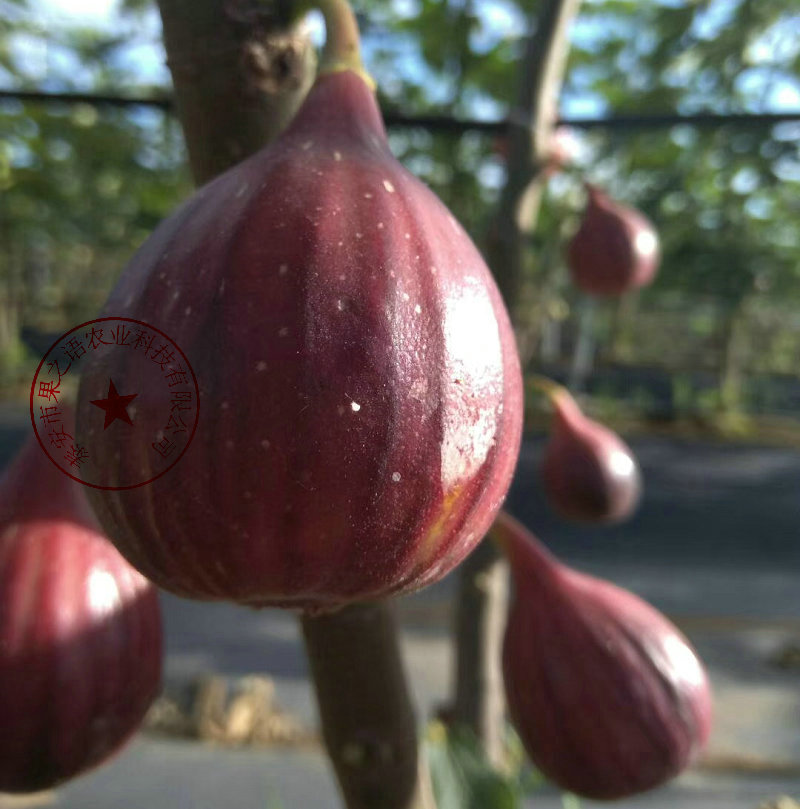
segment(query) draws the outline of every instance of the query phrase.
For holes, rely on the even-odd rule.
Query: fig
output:
[[[594,186],[586,184],[588,200],[579,228],[567,246],[567,262],[572,280],[576,287],[589,295],[599,297],[615,297],[649,284],[654,280],[660,260],[660,250],[657,232],[650,221],[640,212],[611,199],[605,192]]]
[[[156,589],[129,565],[99,531],[80,484],[73,482],[53,465],[32,437],[0,481],[0,741],[0,792],[31,792],[48,789],[101,763],[118,750],[138,728],[160,687],[162,655],[161,619]]]
[[[583,414],[577,402],[565,388],[543,377],[534,377],[534,385],[547,394],[554,408],[554,415],[549,439],[545,447],[541,468],[541,476],[548,501],[563,518],[580,522],[607,523],[619,522],[630,517],[638,505],[642,492],[641,474],[635,456],[627,445],[615,432]]]
[[[503,676],[510,717],[532,762],[543,774],[564,789],[584,797],[600,800],[620,799],[661,785],[693,763],[708,740],[711,726],[711,691],[703,665],[688,641],[668,619],[639,597],[609,582],[577,572],[558,562],[522,524],[502,512],[492,531],[510,562],[514,584],[503,648]]]
[[[133,257],[105,305],[106,314],[143,320],[167,334],[185,353],[197,378],[201,410],[195,434],[182,460],[149,485],[117,491],[92,489],[89,496],[105,530],[126,558],[157,585],[185,597],[312,610],[330,610],[352,601],[416,589],[441,578],[472,550],[488,529],[507,492],[519,449],[522,413],[521,373],[514,338],[499,292],[475,245],[440,200],[392,157],[375,95],[339,19],[327,17],[329,51],[319,76],[293,121],[275,142],[204,186],[160,226]],[[162,425],[150,413],[122,352],[104,364],[88,359],[80,387],[79,432],[85,444],[102,431],[102,414],[90,401],[106,398],[110,379],[121,393],[140,395],[132,426],[115,422],[119,442],[106,441],[86,468],[92,479],[111,486],[152,465],[150,444]]]

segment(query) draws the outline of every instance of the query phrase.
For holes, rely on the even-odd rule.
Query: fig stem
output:
[[[568,390],[563,386],[551,379],[542,375],[535,374],[530,377],[531,384],[534,388],[548,397],[553,405],[559,398],[572,397]]]
[[[520,551],[521,545],[528,549],[528,556],[536,559],[538,572],[549,579],[554,578],[563,565],[549,549],[530,531],[518,520],[502,509],[498,515],[489,533],[492,539],[504,555],[509,561],[512,571],[516,575],[520,575],[520,571],[524,567],[518,563],[524,558]],[[530,564],[525,564],[524,569],[524,575],[528,575],[530,571]]]
[[[375,82],[364,68],[360,53],[360,35],[356,18],[348,0],[316,0],[316,5],[323,15],[326,29],[326,39],[319,70],[320,75],[350,70],[360,75],[371,88],[375,90]]]

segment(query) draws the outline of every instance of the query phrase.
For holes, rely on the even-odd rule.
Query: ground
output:
[[[641,437],[631,443],[645,472],[645,497],[637,516],[625,525],[601,529],[570,526],[559,521],[544,504],[535,476],[543,438],[535,437],[525,442],[508,509],[529,525],[563,560],[634,590],[672,617],[689,635],[709,668],[715,693],[715,727],[709,753],[700,767],[659,791],[617,805],[647,809],[755,809],[762,800],[782,794],[800,797],[800,654],[800,542],[796,531],[800,520],[800,450]],[[150,809],[254,809],[338,809],[341,805],[324,757],[316,749],[221,749],[142,733],[114,762],[37,801],[64,809],[123,809],[146,806]],[[169,690],[177,692],[210,671],[232,679],[258,672],[275,681],[277,702],[311,728],[317,719],[295,617],[278,611],[257,612],[225,605],[197,604],[164,595],[167,650],[165,679]],[[398,601],[403,643],[420,719],[448,697],[451,676],[448,626],[454,581],[452,577],[429,589]],[[23,411],[0,409],[0,464],[7,462],[30,428]],[[531,808],[553,809],[562,805],[556,792],[546,792],[530,801]],[[0,809],[18,805],[0,797]]]

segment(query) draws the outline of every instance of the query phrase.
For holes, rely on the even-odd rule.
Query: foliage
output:
[[[603,305],[595,322],[605,359],[641,365],[654,356],[671,369],[684,363],[673,335],[691,335],[702,319],[702,347],[720,375],[793,373],[800,323],[788,313],[800,295],[800,232],[797,225],[800,176],[800,122],[769,127],[586,130],[580,137],[575,170],[553,178],[532,246],[524,298],[532,303],[531,329],[547,328],[558,338],[552,356],[566,363],[574,340],[579,298],[566,282],[560,251],[583,205],[582,175],[650,215],[661,233],[665,258],[657,281],[634,306]],[[180,134],[174,119],[157,111],[47,106],[0,101],[0,127],[7,135],[0,143],[0,281],[7,328],[0,330],[0,347],[11,345],[15,322],[48,330],[94,313],[131,251],[189,189]],[[800,43],[793,34],[799,19],[790,0],[585,0],[576,26],[562,107],[573,114],[762,111],[800,104]],[[383,105],[408,113],[435,112],[465,117],[498,118],[512,111],[518,60],[537,0],[364,0],[357,6],[364,29],[365,60],[378,81]],[[5,86],[147,94],[153,79],[132,71],[131,48],[148,46],[139,29],[154,7],[143,0],[127,0],[112,32],[44,23],[25,0],[0,0],[0,80]],[[455,135],[398,128],[390,138],[397,155],[438,192],[480,242],[486,233],[505,171],[501,140],[473,133]],[[757,329],[762,352],[732,350]],[[664,332],[644,312],[672,318]],[[43,50],[45,68],[30,56]]]

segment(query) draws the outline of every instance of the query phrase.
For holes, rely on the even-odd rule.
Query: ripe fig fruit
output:
[[[290,126],[273,144],[207,184],[156,230],[132,259],[107,302],[105,313],[143,320],[162,330],[185,352],[196,374],[201,402],[197,431],[182,460],[149,485],[122,491],[91,490],[90,496],[105,530],[129,561],[157,584],[182,596],[317,610],[421,587],[443,577],[481,540],[505,497],[519,450],[522,411],[521,375],[514,337],[500,296],[479,251],[439,199],[392,157],[374,92],[360,70],[337,65],[321,73]],[[89,401],[104,398],[111,379],[119,390],[138,394],[121,351],[117,362],[89,363],[82,376],[78,430],[87,444],[101,414]],[[97,455],[91,474],[112,483],[151,463],[147,451],[132,451],[130,442]],[[132,429],[154,436],[162,426],[140,406]]]
[[[510,561],[514,585],[503,649],[503,674],[510,717],[532,762],[551,780],[567,791],[596,800],[616,800],[657,786],[681,772],[695,760],[710,734],[712,698],[705,670],[688,641],[667,618],[637,596],[606,581],[576,572],[557,561],[520,523],[502,512],[492,531]]]
[[[81,487],[57,469],[32,437],[0,481],[0,728],[0,792],[32,792],[50,788],[103,762],[134,733],[160,688],[163,637],[156,589],[129,565],[100,533]]]
[[[614,297],[651,283],[658,269],[660,254],[658,235],[651,222],[641,212],[612,200],[605,192],[587,183],[588,202],[579,228],[568,244],[567,261],[573,283],[582,291],[595,297]]]
[[[576,401],[566,389],[543,377],[536,377],[534,384],[547,394],[554,408],[554,414],[550,437],[545,447],[541,470],[541,474],[548,501],[559,514],[567,519],[584,522],[618,522],[628,518],[638,505],[642,489],[641,476],[638,464],[631,450],[616,433],[582,413]]]

